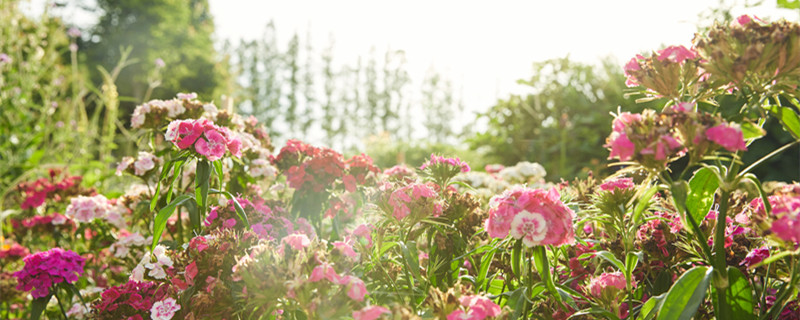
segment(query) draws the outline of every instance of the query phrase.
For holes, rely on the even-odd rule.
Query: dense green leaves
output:
[[[754,302],[752,290],[747,278],[739,269],[729,265],[728,270],[728,279],[729,285],[727,289],[727,298],[728,306],[730,309],[728,313],[733,317],[732,320],[747,320],[756,319],[753,313],[754,309]]]

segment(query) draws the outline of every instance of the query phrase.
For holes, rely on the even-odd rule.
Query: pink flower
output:
[[[356,180],[354,176],[352,175],[345,175],[343,178],[343,183],[347,192],[351,192],[351,193],[356,191]]]
[[[554,188],[549,191],[524,187],[515,187],[492,199],[490,203],[492,207],[489,211],[489,217],[486,223],[490,236],[500,238],[505,237],[510,229],[514,237],[518,239],[523,238],[525,245],[561,245],[574,243],[574,232],[572,220],[576,217],[574,212],[561,202],[559,193]]]
[[[206,131],[204,135],[206,139],[198,139],[196,145],[195,143],[195,148],[198,153],[205,156],[210,161],[214,161],[219,159],[225,154],[226,148],[226,142],[224,137],[217,131],[213,129]]]
[[[745,258],[740,264],[749,268],[754,265],[759,263],[771,255],[767,247],[762,247],[760,248],[756,248],[749,252]]]
[[[367,239],[368,243],[367,248],[371,247],[373,243],[371,236],[372,229],[375,227],[370,224],[361,224],[354,229],[351,234],[354,236],[361,237]]]
[[[608,294],[615,295],[618,290],[626,290],[626,280],[624,276],[621,272],[615,272],[613,273],[604,273],[599,276],[592,278],[587,289],[593,296],[598,298],[603,296],[604,293]],[[635,281],[633,282],[631,287],[636,287]]]
[[[180,100],[189,100],[196,99],[198,95],[196,93],[192,92],[193,93],[179,93],[177,94],[177,98]]]
[[[230,229],[235,227],[236,223],[236,220],[233,218],[229,219],[227,219],[227,220],[223,222],[223,227]]]
[[[708,129],[705,132],[707,139],[721,146],[731,152],[735,152],[741,150],[745,151],[747,150],[741,129],[737,125],[727,124],[721,124]]]
[[[697,58],[697,53],[692,50],[687,48],[683,46],[670,46],[657,52],[657,59],[660,61],[668,60],[675,63],[680,63],[688,60]]]
[[[317,266],[312,270],[312,274],[309,278],[309,282],[316,282],[322,280],[323,278],[333,283],[339,284],[342,278],[337,274],[335,270],[331,265],[327,263],[322,264]]]
[[[308,237],[304,234],[299,233],[295,233],[287,236],[282,239],[281,242],[289,244],[294,250],[300,250],[310,245],[310,241]]]
[[[485,223],[485,228],[490,236],[496,238],[505,238],[509,233],[511,227],[511,223],[514,218],[515,212],[508,208],[504,207],[502,208],[494,208],[489,210],[490,216]]]
[[[134,163],[135,159],[131,157],[123,157],[120,162],[117,166],[115,175],[116,174],[117,176],[121,176],[124,171],[128,169],[129,166]]]
[[[635,122],[641,121],[641,114],[633,114],[629,112],[622,112],[613,120],[612,124],[612,128],[614,132],[624,133],[625,128]]]
[[[348,243],[340,241],[333,242],[333,246],[337,249],[344,255],[350,258],[355,259],[359,256],[358,255],[354,250],[352,246]]]
[[[202,134],[203,130],[202,126],[199,126],[197,122],[193,122],[186,120],[178,123],[175,139],[173,142],[179,149],[184,149],[188,148],[194,144]]]
[[[227,144],[227,147],[233,156],[240,158],[242,154],[241,150],[242,146],[242,141],[236,138],[231,138]]]
[[[389,309],[379,306],[367,306],[358,311],[353,311],[352,316],[355,320],[373,320],[378,319],[381,315],[386,314],[390,314]]]
[[[616,157],[621,161],[626,161],[631,160],[635,152],[635,145],[628,139],[627,135],[623,133],[621,134],[617,132],[612,132],[608,139],[607,144],[603,147],[611,148],[609,159]]]
[[[486,317],[495,317],[500,315],[501,311],[500,307],[495,303],[491,300],[483,296],[474,295],[472,296],[464,296],[459,299],[460,303],[465,307],[469,308],[469,314],[473,314],[483,319]]]
[[[600,185],[600,188],[605,191],[614,191],[617,189],[623,190],[630,189],[634,187],[633,178],[618,178],[613,180],[606,182]]]
[[[356,301],[360,302],[364,300],[366,294],[368,293],[364,282],[360,279],[356,277],[351,276],[347,276],[340,279],[340,284],[344,285],[347,284],[349,288],[347,292],[348,297]]]
[[[177,304],[175,299],[171,298],[167,298],[154,304],[150,310],[151,314],[151,319],[156,320],[170,320],[174,316],[177,311],[181,309],[180,305]]]
[[[139,176],[145,175],[144,174],[155,167],[155,162],[156,158],[153,154],[146,152],[139,152],[138,158],[134,164],[134,173]]]
[[[198,273],[198,269],[195,261],[192,262],[192,263],[186,266],[185,271],[185,277],[187,281],[187,283],[192,284],[194,283],[194,279],[197,275]]]
[[[756,21],[760,23],[765,23],[765,21],[761,19],[756,16],[744,15],[740,16],[736,18],[736,23],[741,26],[744,26],[754,21]]]
[[[634,87],[639,85],[638,80],[633,76],[633,72],[641,70],[641,67],[638,60],[643,60],[646,58],[638,54],[634,57],[630,59],[628,63],[624,66],[623,70],[626,77],[626,83],[625,81],[626,86],[630,87]]]

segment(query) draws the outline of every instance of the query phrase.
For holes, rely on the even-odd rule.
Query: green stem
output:
[[[56,297],[57,303],[63,316],[65,320],[68,320],[69,318],[66,313],[62,305],[61,300],[58,294],[58,290],[57,287],[55,287],[50,290],[54,290],[54,296]]]

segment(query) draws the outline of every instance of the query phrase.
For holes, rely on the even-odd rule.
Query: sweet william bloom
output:
[[[190,100],[195,99],[197,98],[197,94],[193,92],[191,93],[179,93],[177,94],[177,98],[181,100]]]
[[[312,270],[312,274],[309,278],[309,282],[317,282],[323,279],[327,279],[329,281],[333,283],[339,283],[343,279],[336,272],[334,268],[328,263],[324,263],[317,266]]]
[[[732,153],[740,150],[745,151],[747,150],[742,131],[737,125],[727,124],[721,124],[705,130],[705,135],[707,139],[721,146]]]
[[[380,318],[384,314],[390,314],[391,312],[387,308],[379,306],[368,306],[357,311],[353,311],[352,316],[355,320],[374,320]]]
[[[533,213],[526,211],[521,211],[516,215],[511,223],[511,229],[510,233],[513,238],[518,239],[522,239],[524,244],[529,247],[541,244],[541,241],[546,237],[546,222],[541,214],[537,213]]]
[[[613,295],[615,290],[625,290],[626,286],[626,280],[624,275],[620,272],[614,272],[612,273],[604,273],[592,279],[587,289],[594,297],[602,297],[604,293],[610,293]],[[636,287],[636,283],[632,282],[632,287]]]
[[[626,134],[616,132],[612,132],[607,141],[606,147],[611,149],[609,155],[609,159],[616,157],[621,161],[626,161],[631,160],[635,152],[635,145],[628,138]]]
[[[657,52],[657,59],[660,61],[668,60],[675,63],[680,63],[688,60],[697,58],[697,53],[692,50],[687,48],[683,46],[670,46]]]
[[[310,239],[304,234],[300,233],[296,233],[287,236],[282,239],[281,242],[288,244],[295,250],[300,250],[310,245]]]
[[[139,176],[144,175],[148,171],[155,167],[155,162],[156,158],[153,154],[146,152],[139,152],[137,160],[133,163],[134,167],[134,173]]]
[[[605,191],[613,191],[618,189],[623,190],[630,189],[634,187],[633,178],[618,178],[604,183],[600,185],[600,188]]]
[[[495,303],[491,300],[483,296],[474,295],[472,296],[464,296],[459,299],[461,305],[469,309],[468,315],[469,314],[479,317],[477,319],[483,319],[487,317],[495,317],[501,314],[501,308]]]
[[[754,265],[759,263],[771,255],[767,247],[760,247],[762,248],[757,248],[748,253],[744,260],[739,264],[749,268]]]
[[[199,138],[195,144],[195,148],[198,153],[205,156],[210,161],[214,161],[220,159],[225,154],[226,148],[226,141],[224,136],[215,130],[207,130],[204,135],[206,139]]]
[[[168,320],[172,319],[176,312],[182,308],[177,304],[175,299],[171,298],[167,298],[154,304],[150,310],[151,314],[151,320]]]
[[[69,250],[65,250],[60,248],[54,248],[44,252],[40,252],[26,256],[23,260],[25,264],[21,270],[14,273],[14,277],[16,277],[18,282],[16,289],[22,291],[29,291],[33,289],[31,294],[35,298],[45,297],[50,293],[49,288],[56,284],[64,282],[69,283],[73,283],[78,280],[78,276],[83,274],[83,268],[85,264],[85,259],[76,253]]]
[[[340,279],[340,284],[345,285],[345,283],[348,287],[347,295],[352,299],[360,302],[364,300],[366,294],[368,293],[364,282],[360,279],[356,277],[352,276],[347,276]]]

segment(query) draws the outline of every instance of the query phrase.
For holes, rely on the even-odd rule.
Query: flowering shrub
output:
[[[659,109],[633,113],[620,110],[611,121],[606,146],[619,171],[609,177],[547,183],[545,170],[537,163],[521,162],[512,166],[490,165],[478,172],[456,157],[434,155],[418,169],[402,165],[380,170],[365,153],[351,156],[291,139],[274,155],[269,135],[254,117],[245,118],[186,93],[168,101],[154,100],[138,106],[131,117],[131,130],[148,141],[133,156],[123,157],[116,167],[117,174],[127,173],[124,192],[115,193],[82,187],[84,178],[52,170],[47,177],[21,182],[7,198],[14,209],[0,215],[0,286],[4,318],[159,319],[416,319],[420,318],[475,319],[541,318],[546,319],[795,319],[798,313],[800,184],[764,184],[751,172],[762,160],[742,169],[742,157],[765,132],[761,127],[769,117],[777,120],[796,139],[764,157],[772,157],[800,141],[796,91],[800,28],[790,22],[768,22],[745,15],[729,26],[719,24],[694,39],[694,47],[672,46],[632,59],[624,68],[632,91],[664,104]]]

